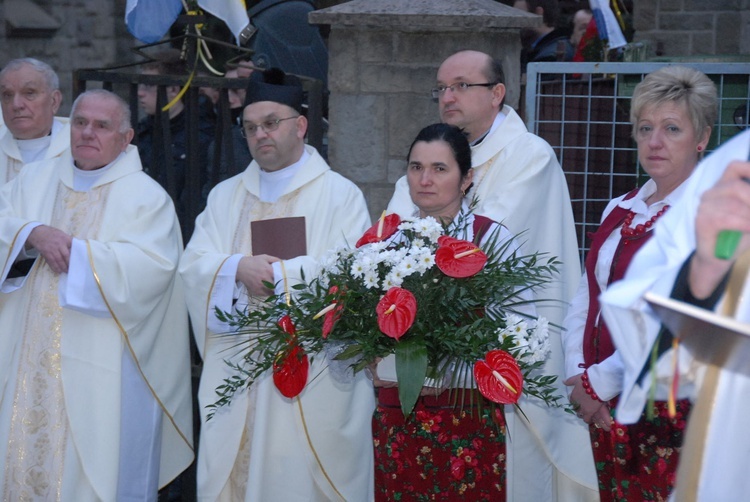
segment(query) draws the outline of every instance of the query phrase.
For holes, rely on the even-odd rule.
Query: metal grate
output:
[[[718,123],[714,127],[708,147],[709,152],[747,126],[750,106],[750,63],[703,63],[682,61],[676,63],[533,63],[528,65],[523,114],[530,131],[544,138],[554,148],[567,179],[576,223],[576,228],[582,260],[589,247],[588,234],[598,227],[603,210],[611,199],[643,184],[647,177],[638,163],[636,145],[631,136],[631,125],[629,121],[630,101],[635,86],[647,74],[666,65],[675,64],[692,67],[705,73],[717,86],[719,101]]]

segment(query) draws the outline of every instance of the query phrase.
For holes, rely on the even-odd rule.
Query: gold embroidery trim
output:
[[[109,312],[116,324],[123,337],[125,342],[138,370],[153,396],[175,429],[186,444],[193,452],[194,450],[189,441],[177,425],[174,419],[154,390],[143,371],[136,355],[129,340],[129,336],[117,317],[110,305],[106,297],[98,275],[96,270],[89,239],[84,242],[86,242],[89,263],[96,283],[103,300]]]
[[[209,293],[206,298],[206,315],[204,320],[205,326],[208,324],[208,317],[211,311],[210,306],[211,293],[214,289],[217,278],[222,268],[226,262],[231,256],[227,256],[221,263],[217,269],[212,279],[211,285],[209,289]],[[204,330],[204,345],[203,350],[201,356],[204,357],[206,353],[207,349],[208,335],[207,337],[205,331],[208,331],[206,327]]]
[[[21,233],[25,227],[31,224],[31,222],[30,222],[23,225],[14,236],[10,244],[10,248],[9,253],[6,257],[4,265],[2,271],[5,271],[8,266],[8,263],[11,257],[12,251],[15,246],[16,242],[18,239],[18,237]]]
[[[287,306],[291,306],[291,296],[289,290],[287,273],[285,267],[284,260],[280,260],[280,267],[282,272],[284,288],[285,302]]]
[[[326,471],[319,457],[310,437],[305,418],[301,402],[301,399],[297,395],[297,401],[300,413],[301,420],[306,438],[307,438],[308,444],[321,471],[328,482],[335,492],[342,500],[346,501],[345,497],[341,494]]]

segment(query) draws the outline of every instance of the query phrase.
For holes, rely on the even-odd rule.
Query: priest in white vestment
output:
[[[624,387],[617,409],[617,419],[625,424],[638,420],[652,391],[656,400],[667,400],[673,380],[675,360],[679,377],[676,398],[695,398],[702,382],[706,387],[700,397],[713,401],[710,416],[698,418],[703,429],[699,437],[693,437],[693,424],[689,422],[688,436],[679,467],[675,499],[709,501],[746,499],[750,489],[750,478],[747,474],[747,460],[750,456],[750,436],[746,419],[750,414],[750,376],[726,370],[714,373],[696,361],[682,344],[675,355],[668,336],[660,333],[660,321],[641,297],[648,291],[675,298],[726,314],[729,307],[735,308],[734,317],[741,322],[750,323],[749,283],[746,279],[738,297],[730,299],[724,293],[729,271],[743,251],[750,250],[750,163],[746,162],[750,149],[750,130],[729,140],[700,163],[691,177],[679,202],[656,224],[654,237],[635,256],[624,279],[612,285],[601,297],[602,309],[625,366]],[[732,258],[724,261],[713,256],[719,230],[738,230],[743,236]],[[748,368],[748,361],[738,361],[731,355],[726,365]],[[703,455],[696,455],[686,447],[695,439]],[[655,365],[650,362],[655,345],[659,356]],[[698,416],[698,402],[690,417]]]
[[[215,307],[230,313],[236,300],[241,309],[250,297],[265,297],[269,292],[261,281],[277,284],[277,293],[299,282],[302,267],[308,280],[318,272],[317,259],[332,247],[354,243],[369,226],[369,216],[362,193],[353,183],[331,170],[315,149],[303,143],[308,123],[301,113],[303,94],[298,80],[275,69],[256,73],[247,91],[242,126],[254,160],[243,172],[217,185],[209,194],[206,210],[197,218],[195,228],[180,265],[197,344],[204,362],[199,391],[201,430],[197,472],[199,500],[252,501],[368,501],[373,499],[373,461],[371,419],[375,404],[372,386],[360,372],[350,381],[338,381],[328,369],[325,357],[316,357],[310,369],[308,384],[297,398],[287,399],[275,388],[270,370],[248,389],[234,395],[231,404],[221,407],[209,421],[207,406],[219,400],[215,389],[234,373],[225,361],[236,356],[228,326],[215,318]],[[304,217],[306,255],[283,260],[264,254],[254,256],[251,222],[286,217]]]
[[[16,177],[24,165],[32,162],[51,159],[61,156],[70,147],[70,130],[67,118],[54,117],[62,101],[62,95],[59,89],[59,78],[51,67],[44,62],[31,58],[23,58],[10,61],[0,72],[0,103],[4,124],[0,123],[0,187]]]
[[[518,114],[508,105],[504,105],[505,87],[501,63],[483,52],[461,51],[447,58],[440,66],[432,96],[438,102],[441,119],[464,130],[471,144],[474,182],[467,195],[468,199],[478,198],[475,212],[502,223],[517,237],[524,253],[543,252],[562,261],[558,280],[539,293],[539,298],[554,300],[537,306],[538,313],[554,324],[561,325],[580,278],[580,264],[573,215],[565,177],[552,149],[544,140],[528,131]],[[514,413],[507,413],[509,433],[507,486],[509,497],[516,500],[598,500],[598,490],[588,429],[560,408],[550,408],[537,400],[527,399],[521,405],[529,421]],[[565,397],[566,389],[562,383],[564,364],[559,332],[550,330],[552,354],[545,365],[545,373],[558,376],[558,392]],[[413,217],[417,209],[410,198],[405,175],[399,180],[387,211]]]
[[[0,255],[3,264],[0,288],[0,460],[0,500],[125,501],[156,501],[158,489],[172,480],[193,461],[189,334],[182,287],[176,271],[182,248],[179,227],[171,199],[160,186],[142,171],[136,147],[128,145],[133,134],[128,104],[109,91],[95,90],[82,94],[74,103],[71,116],[71,151],[56,160],[31,164],[0,191]]]

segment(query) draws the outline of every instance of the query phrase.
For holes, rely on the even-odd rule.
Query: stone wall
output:
[[[49,63],[58,73],[64,98],[60,115],[68,114],[72,103],[72,81],[73,71],[80,68],[101,68],[134,61],[134,56],[129,49],[139,44],[128,32],[124,22],[125,0],[7,0],[0,4],[0,45],[0,67],[10,60],[20,57],[33,57]],[[6,21],[9,15],[19,16],[24,9],[32,15],[38,12],[37,7],[59,24],[59,28],[48,36],[14,36]]]
[[[667,57],[710,56],[733,56],[750,54],[750,0],[634,0],[633,21],[636,32],[635,41],[646,40],[651,42],[652,55]]]

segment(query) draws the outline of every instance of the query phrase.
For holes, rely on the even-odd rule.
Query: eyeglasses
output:
[[[247,138],[252,137],[256,134],[259,128],[268,133],[277,130],[279,127],[280,122],[287,120],[298,118],[300,115],[290,117],[275,119],[269,119],[257,125],[252,123],[245,123],[241,130],[243,137]]]
[[[431,90],[431,94],[433,99],[437,100],[441,96],[445,94],[446,90],[449,90],[453,93],[463,93],[471,87],[475,87],[477,86],[490,88],[498,84],[497,82],[487,83],[479,83],[471,84],[464,82],[460,82],[455,84],[448,86],[441,85]]]

